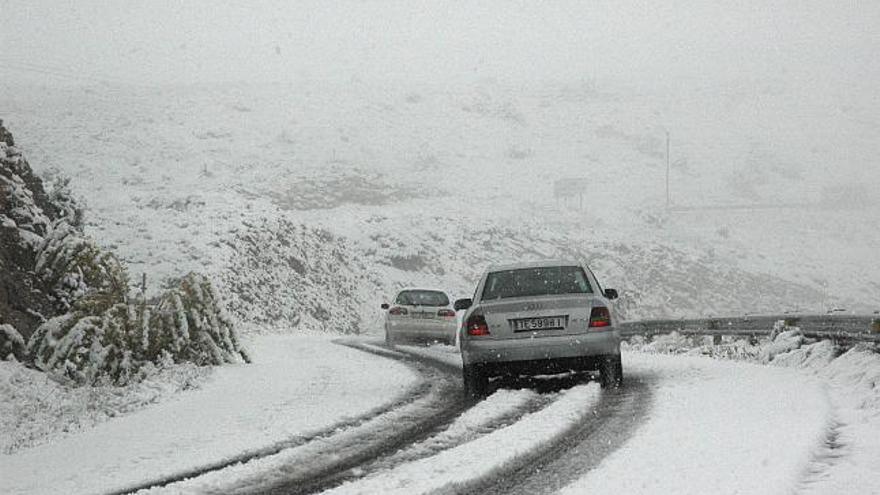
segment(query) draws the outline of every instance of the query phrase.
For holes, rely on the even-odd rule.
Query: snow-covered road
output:
[[[254,364],[218,368],[208,383],[198,390],[183,393],[171,400],[53,442],[0,457],[0,475],[3,493],[21,494],[114,492],[245,458],[268,453],[301,443],[343,422],[376,415],[412,395],[421,384],[417,376],[405,365],[333,343],[326,337],[276,337],[257,338],[250,344]]]
[[[802,482],[832,423],[830,403],[823,382],[792,369],[723,361],[701,357],[663,356],[632,352],[624,356],[629,383],[624,393],[603,393],[580,403],[581,417],[571,423],[544,410],[536,414],[533,420],[557,426],[554,431],[567,430],[561,438],[548,431],[538,435],[519,425],[499,430],[477,441],[340,487],[333,493],[424,493],[436,491],[458,493],[566,493],[789,493]],[[449,360],[449,349],[439,348],[418,353]],[[562,393],[561,403],[577,389]]]
[[[827,444],[842,415],[834,405],[835,389],[822,376],[797,369],[695,357],[626,352],[624,360],[628,383],[623,391],[605,392],[594,383],[567,383],[518,389],[502,388],[477,404],[461,402],[456,349],[446,346],[385,348],[371,340],[347,340],[348,347],[320,337],[267,337],[253,343],[257,364],[220,370],[202,389],[181,394],[178,398],[57,441],[0,458],[4,489],[10,493],[89,493],[118,491],[221,462],[195,478],[152,488],[149,493],[313,493],[481,493],[788,493],[828,485]],[[435,374],[421,369],[436,361]]]

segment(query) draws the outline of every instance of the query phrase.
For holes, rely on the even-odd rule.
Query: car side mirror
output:
[[[386,310],[388,310],[390,307],[388,303],[382,303],[381,305],[381,309]]]
[[[473,302],[469,297],[464,299],[459,299],[454,302],[454,309],[457,311],[469,309],[472,306]]]
[[[604,294],[604,295],[607,299],[612,300],[616,299],[619,297],[618,293],[616,289],[605,289]]]

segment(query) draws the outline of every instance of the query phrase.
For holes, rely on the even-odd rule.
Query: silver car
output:
[[[390,345],[402,341],[414,341],[429,342],[438,341],[454,346],[458,326],[455,312],[446,293],[439,290],[411,288],[402,290],[395,296],[393,304],[381,304],[382,309],[386,310],[385,319],[385,333],[386,343]]]
[[[490,377],[496,375],[551,374],[573,371],[599,370],[603,387],[620,387],[623,377],[620,353],[620,336],[611,300],[618,297],[615,289],[603,290],[587,265],[574,261],[549,261],[490,267],[481,277],[473,299],[459,299],[453,307],[457,310],[467,310],[459,329],[465,391],[469,396],[481,396],[487,392]]]

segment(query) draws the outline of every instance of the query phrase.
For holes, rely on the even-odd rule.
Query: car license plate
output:
[[[432,316],[432,314],[428,312],[413,312],[413,314],[414,318],[421,319],[430,319]]]
[[[513,330],[516,332],[540,330],[561,329],[565,329],[565,322],[566,318],[563,316],[556,316],[552,317],[545,317],[521,319],[512,320]]]

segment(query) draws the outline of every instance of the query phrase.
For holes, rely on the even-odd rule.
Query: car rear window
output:
[[[575,294],[584,294],[593,292],[588,279],[582,268],[578,266],[558,266],[554,267],[541,267],[518,269],[493,272],[488,275],[482,296],[483,300],[546,295]]]
[[[448,296],[444,293],[439,291],[421,290],[409,290],[399,293],[396,300],[396,304],[401,305],[437,306],[445,306],[449,305],[449,301]]]

